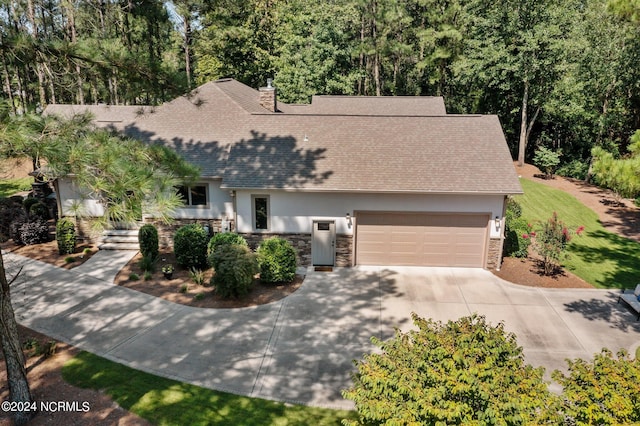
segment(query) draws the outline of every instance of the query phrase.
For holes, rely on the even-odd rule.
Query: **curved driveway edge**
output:
[[[617,304],[617,291],[568,289],[559,290],[522,287],[505,282],[485,270],[456,268],[337,268],[332,272],[308,272],[301,288],[283,300],[262,306],[238,309],[202,309],[183,306],[112,284],[111,270],[124,261],[106,253],[95,259],[105,265],[102,278],[96,267],[66,270],[8,253],[4,255],[8,270],[24,265],[22,276],[12,285],[12,301],[18,322],[37,331],[109,359],[158,375],[215,389],[250,396],[332,408],[353,408],[353,404],[341,397],[340,390],[351,385],[352,360],[374,350],[369,337],[390,338],[396,326],[404,330],[411,328],[410,312],[443,321],[478,312],[494,323],[503,321],[507,330],[515,333],[529,363],[551,370],[565,367],[564,358],[589,358],[604,346],[614,351],[631,348],[640,340],[640,322],[622,305]]]

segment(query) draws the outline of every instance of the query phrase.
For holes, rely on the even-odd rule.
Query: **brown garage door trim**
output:
[[[382,264],[375,259],[376,255],[383,256],[385,265],[414,265],[486,267],[489,235],[489,222],[492,215],[488,212],[433,212],[375,211],[354,211],[355,221],[354,264],[361,264],[359,255],[363,255],[364,243],[372,247],[371,257],[367,259],[367,264]],[[381,230],[378,234],[380,239],[362,240],[372,235],[364,233],[362,226],[377,225],[395,227],[392,229]],[[411,226],[422,227],[422,232],[415,233]],[[451,238],[453,230],[462,240]],[[465,256],[464,248],[471,248]],[[391,250],[391,244],[398,250]],[[367,230],[376,232],[374,228]],[[457,240],[460,245],[455,246]],[[389,246],[389,251],[384,250]],[[468,218],[465,223],[464,217]],[[373,262],[369,263],[370,258]]]

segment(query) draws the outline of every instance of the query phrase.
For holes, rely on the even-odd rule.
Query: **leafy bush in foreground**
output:
[[[631,360],[625,351],[618,352],[616,359],[609,350],[603,349],[601,353],[595,355],[593,361],[585,361],[579,358],[574,361],[568,360],[569,368],[569,375],[565,376],[562,372],[555,370],[551,376],[563,386],[563,411],[570,420],[569,424],[588,425],[594,424],[601,425],[636,424],[640,423],[640,363],[639,359]]]
[[[260,279],[264,282],[270,283],[281,282],[289,282],[294,280],[297,266],[295,250],[289,241],[283,239],[278,237],[273,237],[263,241],[257,250],[258,262],[260,269]]]
[[[556,396],[550,393],[543,379],[543,369],[524,364],[522,348],[517,346],[515,335],[505,333],[503,324],[494,327],[488,324],[484,317],[475,315],[444,323],[423,319],[412,313],[413,322],[417,329],[404,333],[397,329],[395,337],[385,342],[372,338],[381,351],[365,355],[363,360],[356,362],[357,371],[353,377],[354,385],[343,392],[343,396],[355,402],[360,421],[346,421],[347,425],[368,424],[419,424],[423,425],[442,424],[496,424],[523,425],[547,423],[552,424],[560,423],[557,409],[559,402]]]

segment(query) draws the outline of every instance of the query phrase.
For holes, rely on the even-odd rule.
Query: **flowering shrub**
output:
[[[560,268],[560,262],[566,255],[566,247],[571,240],[573,232],[559,219],[556,212],[548,219],[537,233],[531,232],[528,237],[536,237],[533,246],[535,251],[541,257],[545,275],[551,275]],[[585,230],[584,226],[580,226],[574,233],[579,236]]]

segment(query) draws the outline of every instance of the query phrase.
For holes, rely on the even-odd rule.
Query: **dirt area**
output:
[[[556,176],[552,179],[545,179],[543,174],[535,166],[526,164],[522,167],[515,166],[519,176],[559,189],[572,195],[597,213],[604,227],[612,232],[640,242],[640,209],[633,204],[632,200],[617,200],[611,191],[598,188],[582,181]],[[588,288],[592,286],[570,272],[565,270],[553,276],[547,276],[543,275],[538,261],[530,257],[526,259],[504,258],[500,271],[495,272],[496,275],[508,281],[522,285],[551,288]]]
[[[28,174],[33,171],[32,161],[28,158],[20,159],[0,159],[0,179],[8,179],[21,178],[28,177]]]
[[[215,293],[214,288],[209,284],[212,273],[211,269],[204,271],[204,285],[196,284],[190,275],[190,271],[179,267],[175,269],[171,279],[165,278],[161,270],[162,266],[167,264],[176,265],[175,256],[170,251],[162,251],[155,271],[149,280],[144,280],[144,273],[138,265],[142,256],[138,253],[121,271],[116,277],[115,284],[159,297],[172,302],[200,308],[235,308],[253,306],[274,302],[283,298],[297,290],[302,284],[304,277],[299,275],[292,283],[266,284],[256,278],[253,288],[249,294],[241,298],[235,299],[224,299]],[[130,279],[131,274],[135,274],[140,278],[136,280]]]
[[[20,246],[13,243],[14,242],[10,240],[0,244],[0,248],[4,252],[10,252],[51,264],[67,269],[71,269],[80,265],[85,262],[94,254],[98,251],[96,245],[84,244],[78,244],[73,254],[60,255],[58,251],[57,242],[53,241],[41,244]]]

